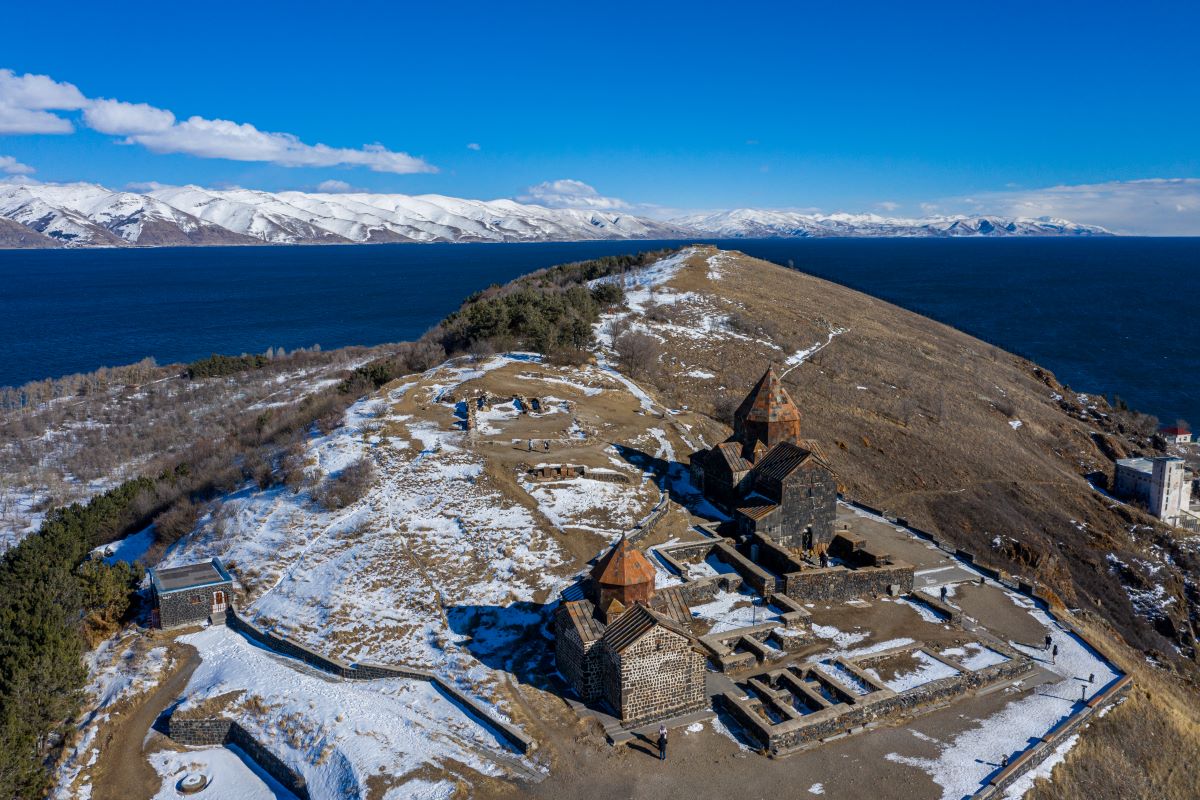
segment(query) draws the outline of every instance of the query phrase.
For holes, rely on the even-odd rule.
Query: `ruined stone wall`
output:
[[[804,717],[772,725],[731,692],[721,696],[723,706],[739,720],[753,738],[774,755],[786,755],[818,742],[873,722],[882,721],[893,722],[942,707],[965,694],[992,683],[1011,679],[1032,670],[1032,662],[1023,656],[974,672],[966,672],[919,686],[902,693],[881,692],[879,696],[854,704],[839,705]]]
[[[786,574],[804,569],[805,565],[799,560],[792,556],[789,551],[768,537],[761,534],[754,534],[747,544],[756,545],[757,563],[769,570],[781,574]]]
[[[605,698],[618,713],[625,728],[704,708],[708,702],[705,687],[705,657],[694,650],[687,638],[658,626],[644,635],[641,639],[620,654],[605,649],[603,655]]]
[[[825,568],[811,568],[783,575],[783,593],[797,601],[828,601],[837,602],[862,597],[886,595],[891,585],[899,585],[901,594],[911,592],[914,584],[914,569],[911,565],[898,563],[887,566],[850,569],[840,566]]]
[[[214,592],[224,591],[227,606],[232,598],[232,582],[227,582],[192,589],[170,592],[157,595],[156,600],[160,626],[165,629],[187,624],[208,620],[212,611]]]

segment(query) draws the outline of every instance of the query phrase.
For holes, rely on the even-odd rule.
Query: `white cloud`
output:
[[[130,103],[108,99],[98,99],[90,103],[84,110],[84,122],[92,129],[105,134],[122,135],[146,134],[165,131],[175,124],[175,115],[169,111],[160,109],[144,103]]]
[[[139,182],[130,182],[125,185],[125,189],[132,192],[147,193],[159,190],[171,188],[175,188],[174,184],[166,184],[155,181],[143,181]]]
[[[0,172],[9,175],[29,175],[36,171],[33,167],[22,163],[18,161],[13,157],[0,155]]]
[[[478,143],[471,143],[467,144],[467,149],[475,151],[480,151],[482,146]]]
[[[892,212],[899,208],[901,204],[891,201],[883,201],[876,204],[877,207],[885,211]]]
[[[61,134],[73,132],[71,121],[52,112],[56,110],[76,110],[86,105],[87,100],[74,85],[55,81],[48,76],[27,74],[18,76],[10,69],[0,69],[0,134]]]
[[[565,208],[612,211],[617,210],[628,210],[632,208],[630,204],[618,198],[601,196],[592,186],[577,180],[562,179],[553,181],[546,181],[527,188],[525,194],[515,198],[521,202],[530,203],[555,208]]]
[[[309,145],[290,133],[261,131],[251,124],[193,116],[180,123],[171,111],[142,103],[132,103],[110,99],[88,99],[72,84],[58,82],[45,75],[17,75],[9,69],[0,70],[0,133],[69,133],[75,130],[71,120],[54,112],[83,110],[83,123],[100,133],[125,137],[123,143],[140,145],[156,153],[182,153],[200,157],[272,163],[288,167],[363,166],[377,172],[400,173],[435,172],[436,168],[421,159],[402,152],[392,151],[380,144],[371,144],[356,148],[340,148],[318,143]]]
[[[418,158],[403,153],[391,151],[379,144],[366,145],[357,149],[331,147],[323,144],[308,145],[292,134],[261,131],[251,124],[194,116],[162,130],[131,134],[125,142],[139,144],[156,153],[180,153],[209,158],[267,162],[290,167],[324,167],[342,165],[364,166],[376,172],[402,173],[433,172],[437,169]]]
[[[964,209],[964,213],[983,213],[1021,217],[1055,217],[1079,223],[1098,225],[1118,233],[1141,235],[1200,235],[1200,178],[1176,178],[1107,182],[1095,184],[1063,185],[1039,189],[1003,191],[978,194],[972,197],[943,201],[945,206]]]
[[[69,110],[83,108],[88,102],[87,98],[72,84],[56,81],[45,75],[26,74],[19,76],[9,69],[0,69],[0,97],[16,107],[35,110]]]
[[[316,186],[317,191],[327,193],[342,193],[358,191],[356,187],[345,181],[334,179],[329,179],[321,182]]]

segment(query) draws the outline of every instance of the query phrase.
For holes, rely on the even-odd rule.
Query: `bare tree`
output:
[[[658,338],[640,331],[632,330],[624,333],[614,341],[614,348],[622,364],[631,377],[650,377],[657,373],[663,350],[662,342]]]

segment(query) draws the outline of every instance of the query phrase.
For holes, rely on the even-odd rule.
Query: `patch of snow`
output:
[[[873,669],[863,670],[895,692],[903,692],[934,681],[959,675],[959,671],[920,650],[915,650],[911,655],[918,664],[917,668],[910,672],[900,673],[887,680],[881,680],[878,672]]]
[[[1021,800],[1033,787],[1035,781],[1040,779],[1049,780],[1053,770],[1058,764],[1062,763],[1068,753],[1078,741],[1079,735],[1075,734],[1066,739],[1040,764],[1019,777],[1005,789],[1004,800]]]
[[[102,554],[105,563],[110,565],[120,561],[125,561],[131,564],[143,558],[154,541],[154,526],[152,525],[140,531],[108,544],[96,548],[91,552]]]
[[[180,800],[195,796],[179,791],[178,784],[185,775],[204,775],[210,782],[200,795],[204,797],[219,797],[225,800],[275,800],[295,797],[239,749],[232,746],[181,750],[161,750],[148,756],[150,763],[163,779],[162,785],[153,800]]]
[[[737,592],[721,591],[709,602],[691,607],[692,617],[712,622],[710,633],[722,633],[756,624],[779,621],[781,611],[768,604],[764,604],[758,595],[744,589]]]
[[[869,632],[856,631],[854,632],[844,632],[832,626],[819,625],[815,624],[810,627],[814,634],[819,638],[832,640],[835,645],[840,648],[846,648],[869,637]]]
[[[233,691],[245,691],[237,702],[253,701],[256,712],[238,714],[240,723],[277,756],[302,773],[315,797],[366,794],[365,777],[383,771],[402,775],[428,764],[450,769],[457,762],[486,775],[501,775],[503,770],[485,754],[511,754],[498,735],[484,727],[426,682],[411,680],[339,681],[314,671],[297,662],[275,656],[225,626],[216,626],[180,638],[198,649],[202,660],[189,680],[181,710]]]

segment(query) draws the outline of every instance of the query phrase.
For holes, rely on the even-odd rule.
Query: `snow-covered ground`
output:
[[[744,589],[737,592],[721,591],[709,602],[691,607],[692,617],[712,622],[710,634],[722,633],[739,628],[780,620],[780,610],[763,602],[757,593]]]
[[[50,796],[56,800],[73,800],[90,797],[91,789],[89,776],[83,774],[86,768],[94,765],[100,754],[98,736],[102,726],[110,719],[115,706],[128,699],[154,689],[172,665],[165,646],[147,647],[147,640],[135,632],[108,640],[87,654],[85,661],[90,680],[85,688],[87,711],[78,727],[78,734],[57,766]]]
[[[932,657],[920,650],[912,651],[912,656],[917,663],[917,667],[911,671],[897,674],[888,679],[881,679],[879,674],[876,670],[869,668],[863,671],[875,678],[894,691],[901,692],[938,680],[959,675],[959,671]]]
[[[163,779],[162,787],[152,800],[183,800],[197,795],[181,791],[180,782],[188,775],[202,776],[209,781],[201,796],[205,798],[218,797],[224,800],[291,800],[295,797],[235,746],[182,750],[162,750],[152,754],[149,758],[151,764]]]
[[[973,671],[977,671],[1007,661],[1007,657],[994,650],[977,643],[969,643],[961,647],[953,647],[942,650],[939,655],[955,659],[967,669]]]
[[[460,775],[463,768],[485,775],[503,774],[494,756],[515,757],[500,738],[475,720],[428,682],[400,679],[343,682],[266,650],[225,626],[213,626],[180,639],[198,649],[202,660],[191,677],[178,713],[232,692],[237,695],[230,713],[259,741],[303,775],[315,797],[336,797],[365,793],[365,778],[380,772],[401,778],[426,766]]]
[[[479,365],[452,365],[432,370],[421,380],[350,406],[344,427],[309,441],[309,461],[314,479],[336,473],[362,457],[374,461],[379,480],[365,498],[340,511],[325,511],[306,492],[294,493],[285,488],[245,489],[225,498],[220,511],[169,552],[165,564],[185,563],[217,555],[233,564],[252,601],[245,611],[256,621],[346,659],[418,665],[460,674],[471,671],[473,660],[459,648],[446,616],[446,608],[502,606],[552,592],[561,582],[552,571],[563,562],[556,540],[538,527],[527,509],[503,495],[482,478],[483,457],[465,445],[465,436],[449,416],[442,423],[395,411],[398,402],[438,396],[465,380],[528,358],[499,356]],[[468,683],[483,679],[478,672]]]
[[[1013,756],[1021,752],[1080,707],[1081,698],[1089,699],[1116,680],[1118,675],[1100,656],[1028,598],[1011,591],[1005,591],[1010,600],[1028,612],[1052,636],[1060,651],[1057,659],[1051,664],[1048,652],[1010,641],[1014,648],[1039,661],[1039,665],[1057,674],[1061,680],[1043,686],[1010,703],[999,712],[979,721],[978,725],[939,743],[940,753],[932,758],[887,754],[889,760],[919,768],[928,774],[942,789],[943,800],[957,800],[976,791],[984,779],[994,771],[993,765],[1004,755]]]

